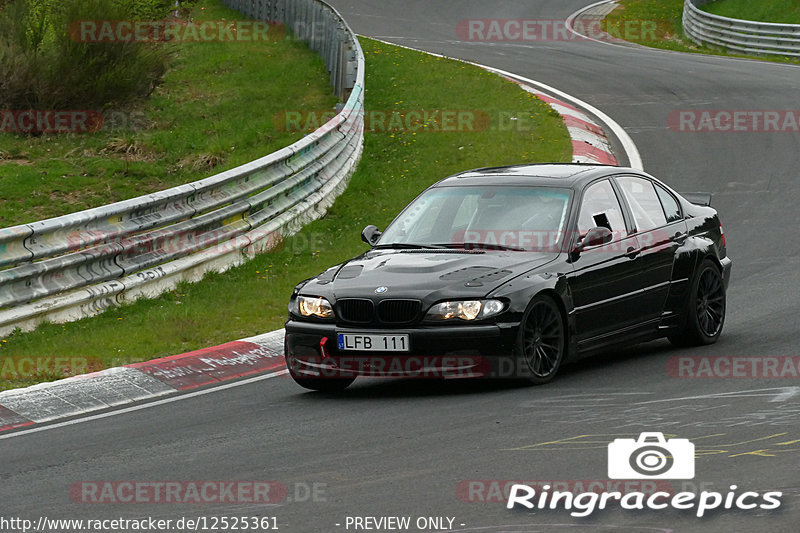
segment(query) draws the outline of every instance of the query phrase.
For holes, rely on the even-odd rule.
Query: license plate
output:
[[[338,346],[340,351],[360,351],[383,352],[409,352],[409,338],[408,334],[386,334],[338,333]]]

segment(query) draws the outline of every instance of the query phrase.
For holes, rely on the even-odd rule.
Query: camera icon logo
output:
[[[657,432],[642,432],[637,439],[616,439],[608,445],[608,475],[610,479],[693,479],[695,471],[694,464],[695,458],[694,454],[695,446],[687,439],[673,439],[665,440],[663,433]]]

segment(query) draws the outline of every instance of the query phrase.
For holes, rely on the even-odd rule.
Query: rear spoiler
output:
[[[698,192],[690,192],[688,193],[681,193],[682,196],[691,203],[696,205],[705,206],[711,206],[712,193]]]

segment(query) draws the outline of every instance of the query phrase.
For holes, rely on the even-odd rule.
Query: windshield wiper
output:
[[[493,243],[463,242],[465,243],[447,243],[434,245],[437,246],[451,248],[478,249],[482,249],[506,251],[516,251],[523,252],[528,250],[521,248],[495,243]]]
[[[379,249],[440,249],[445,247],[441,245],[436,245],[424,244],[412,243],[394,242],[396,243],[379,244],[373,247]]]

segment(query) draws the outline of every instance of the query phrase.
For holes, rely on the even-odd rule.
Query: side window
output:
[[[675,198],[665,189],[658,184],[654,184],[659,198],[661,202],[666,215],[667,221],[669,223],[677,221],[682,218],[680,206]]]
[[[603,180],[588,187],[584,193],[580,210],[578,222],[578,230],[580,235],[584,235],[592,228],[602,226],[607,227],[618,237],[625,234],[625,226],[621,208],[617,197],[611,184],[608,180]]]
[[[652,182],[645,179],[634,177],[618,177],[617,180],[631,209],[636,225],[637,231],[642,232],[666,225],[667,221],[665,214]]]

